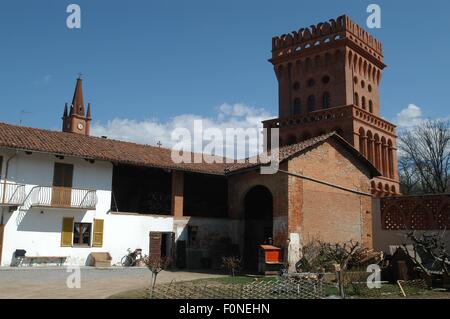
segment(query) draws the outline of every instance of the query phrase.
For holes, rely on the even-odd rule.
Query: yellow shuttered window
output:
[[[62,226],[61,239],[61,246],[64,247],[70,247],[72,246],[73,232],[73,226],[74,218],[63,218]]]
[[[103,245],[103,234],[104,224],[104,220],[100,219],[94,219],[93,241],[93,247],[102,247]]]

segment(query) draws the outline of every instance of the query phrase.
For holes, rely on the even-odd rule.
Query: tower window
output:
[[[329,108],[330,106],[330,94],[327,92],[326,91],[323,95],[323,108]]]
[[[308,108],[308,112],[313,112],[315,109],[315,97],[314,95],[310,95],[308,98],[307,102]]]
[[[368,91],[371,92],[372,92],[372,86],[370,85],[368,85]]]
[[[298,98],[297,97],[294,101],[293,108],[293,115],[297,115],[301,113],[301,100]]]
[[[365,111],[366,109],[366,98],[364,97],[362,97],[362,107]]]
[[[369,112],[372,113],[373,113],[373,103],[370,99],[369,101]]]
[[[358,79],[355,75],[354,79],[353,79],[355,84],[358,84]]]
[[[313,87],[315,84],[315,80],[313,79],[309,79],[307,83],[308,88],[309,87]]]
[[[365,88],[365,82],[363,81],[361,81],[361,87],[364,88]]]
[[[300,83],[299,82],[295,82],[293,86],[293,88],[296,92],[297,91],[300,89]]]
[[[330,77],[327,75],[323,77],[322,80],[323,83],[326,84],[330,82]]]
[[[359,97],[358,93],[355,92],[354,97],[354,102],[356,106],[359,106]]]

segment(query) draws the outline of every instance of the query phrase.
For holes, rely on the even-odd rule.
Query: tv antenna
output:
[[[22,125],[24,119],[23,118],[25,114],[32,114],[32,112],[29,112],[25,110],[21,110],[20,112],[19,125]]]

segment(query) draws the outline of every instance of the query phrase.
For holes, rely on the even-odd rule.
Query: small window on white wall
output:
[[[73,245],[76,246],[90,246],[91,244],[91,229],[92,224],[90,223],[74,223],[73,236]]]

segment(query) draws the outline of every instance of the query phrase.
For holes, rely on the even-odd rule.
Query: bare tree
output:
[[[448,192],[450,189],[450,122],[441,120],[428,120],[411,129],[403,131],[399,137],[400,165],[400,172],[401,180],[405,194],[409,191],[413,193],[430,193],[435,194]]]
[[[156,284],[156,280],[158,275],[161,271],[166,269],[170,266],[171,262],[171,260],[169,257],[155,256],[150,257],[146,256],[143,259],[143,260],[146,266],[151,272],[152,273],[151,284],[150,298],[154,297],[153,296],[154,289]]]
[[[420,186],[420,180],[419,176],[416,172],[414,164],[411,159],[406,156],[400,156],[398,160],[398,166],[400,178],[401,193],[407,195],[411,195],[423,193]]]
[[[450,256],[446,248],[445,242],[443,239],[445,234],[445,230],[441,233],[434,233],[430,234],[424,233],[418,236],[417,236],[415,231],[407,233],[407,238],[412,242],[413,250],[412,254],[409,254],[419,269],[429,275],[430,275],[430,269],[442,273],[449,274],[450,266]],[[403,245],[406,252],[407,250],[407,245]]]
[[[222,267],[227,269],[231,276],[233,277],[238,273],[240,272],[241,266],[241,258],[233,256],[229,257],[222,257]]]
[[[298,271],[318,271],[321,269],[329,269],[333,268],[333,265],[338,265],[341,270],[345,271],[353,267],[357,267],[358,266],[373,255],[373,251],[363,247],[359,242],[351,241],[340,243],[330,243],[317,240],[312,240],[302,248],[303,258],[297,263],[296,267]]]

